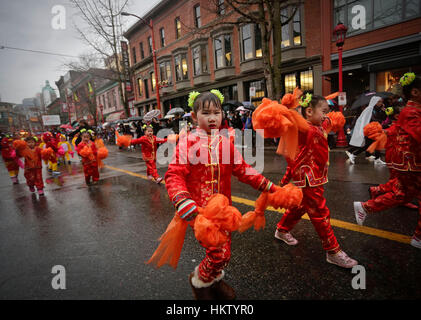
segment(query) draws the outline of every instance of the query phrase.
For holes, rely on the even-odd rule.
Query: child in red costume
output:
[[[35,192],[35,188],[36,186],[39,195],[42,196],[44,195],[44,185],[42,175],[42,162],[41,153],[42,149],[36,146],[36,142],[37,138],[33,137],[25,137],[26,145],[21,148],[17,148],[17,152],[19,156],[23,156],[25,159],[25,164],[24,175],[26,179],[27,184],[31,192]]]
[[[61,175],[61,172],[57,170],[58,162],[58,156],[60,155],[59,150],[58,141],[50,132],[46,132],[42,134],[42,139],[45,144],[45,148],[50,148],[54,151],[53,152],[49,160],[49,169],[51,169],[53,176],[57,176]]]
[[[377,212],[392,208],[399,205],[405,204],[414,199],[421,200],[421,77],[417,76],[413,73],[406,73],[400,80],[405,97],[408,101],[405,108],[401,112],[395,126],[396,136],[392,142],[394,145],[387,159],[389,167],[395,170],[395,180],[391,190],[365,202],[354,202],[354,211],[357,223],[361,226],[369,213]],[[419,218],[417,227],[411,241],[411,245],[421,249],[421,208],[419,208]]]
[[[7,136],[1,140],[2,149],[1,147],[1,150],[2,156],[10,177],[14,185],[19,183],[18,178],[19,171],[18,158],[16,154],[16,152],[12,145],[13,141],[13,139]]]
[[[203,207],[207,205],[208,201],[213,194],[220,193],[226,196],[231,203],[231,175],[236,176],[240,181],[248,184],[257,190],[275,192],[276,188],[272,183],[247,164],[229,139],[219,133],[222,120],[222,106],[223,96],[216,89],[210,92],[198,93],[191,93],[189,99],[189,106],[193,108],[192,118],[198,125],[198,129],[187,133],[180,137],[171,163],[165,176],[166,187],[169,197],[176,209],[179,216],[188,221],[193,221],[198,213],[198,206]],[[231,255],[231,235],[221,247],[206,247],[206,256],[190,275],[189,279],[195,298],[199,300],[204,299],[235,299],[235,292],[227,283],[222,280],[224,273],[223,269],[227,266]],[[200,149],[200,160],[196,159]]]
[[[92,179],[92,184],[97,184],[99,177],[98,165],[97,156],[97,149],[94,142],[92,141],[92,137],[93,131],[91,130],[81,129],[81,135],[82,141],[77,145],[76,150],[77,152],[82,158],[83,171],[85,176],[85,180],[87,185],[91,185],[91,177]]]
[[[153,133],[153,129],[152,125],[144,125],[143,129],[145,133],[145,135],[137,139],[131,140],[130,144],[133,145],[141,144],[142,157],[146,164],[147,168],[147,175],[150,180],[154,180],[158,185],[164,179],[158,175],[156,164],[156,153],[158,144],[164,143],[168,140],[166,139],[157,138]]]
[[[322,242],[323,248],[326,252],[326,261],[345,268],[351,268],[359,263],[356,260],[352,259],[341,249],[333,232],[330,222],[330,212],[326,204],[326,199],[323,197],[324,189],[323,185],[328,182],[327,176],[329,160],[329,151],[327,139],[327,128],[331,126],[331,121],[326,115],[329,111],[329,107],[324,97],[307,94],[305,99],[301,101],[302,113],[309,124],[309,131],[299,133],[299,147],[300,151],[294,159],[287,158],[288,167],[286,172],[280,183],[283,186],[291,181],[297,186],[303,188],[303,199],[300,207],[293,210],[287,210],[279,222],[275,234],[275,238],[283,241],[289,245],[295,245],[299,242],[292,236],[290,232],[299,221],[304,214],[307,213]]]

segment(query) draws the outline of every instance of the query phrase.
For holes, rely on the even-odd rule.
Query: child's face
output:
[[[221,125],[222,119],[222,109],[218,108],[212,103],[204,106],[196,113],[192,112],[192,117],[198,124],[199,128],[204,130],[208,133],[211,133],[212,130],[219,129]]]
[[[86,142],[90,141],[90,137],[89,133],[83,133],[81,139],[82,137],[82,142],[88,143]]]
[[[311,122],[314,125],[320,126],[325,119],[326,115],[329,111],[329,107],[326,101],[325,100],[321,100],[315,107],[311,107],[307,108],[306,112],[307,116],[307,120]]]
[[[33,140],[29,140],[28,139],[27,144],[30,149],[33,149],[35,146],[35,141]]]
[[[153,136],[153,129],[149,127],[148,126],[145,132],[145,135],[149,137]]]

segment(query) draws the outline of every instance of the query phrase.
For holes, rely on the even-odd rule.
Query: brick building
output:
[[[120,94],[118,88],[119,83],[114,80],[110,80],[101,87],[96,89],[97,113],[97,119],[101,122],[110,122],[126,118],[125,113],[124,106],[120,98]]]
[[[410,70],[419,72],[420,58],[420,37],[421,26],[420,1],[400,0],[305,0],[292,20],[282,28],[282,92],[291,92],[295,86],[323,95],[338,90],[338,54],[332,34],[334,26],[340,21],[347,25],[349,30],[344,49],[344,88],[348,96],[348,101],[365,90],[388,90],[402,72]],[[227,100],[250,101],[257,105],[267,93],[263,71],[261,38],[258,26],[250,24],[229,24],[225,22],[241,22],[241,18],[236,12],[228,9],[222,0],[217,2],[221,5],[215,9],[215,1],[195,0],[163,0],[142,17],[147,21],[153,21],[160,90],[161,109],[164,114],[172,107],[186,107],[188,94],[192,90],[203,91],[215,88],[221,90]],[[128,39],[135,96],[134,104],[140,115],[156,107],[156,87],[152,54],[152,40],[150,28],[139,20],[123,34]],[[294,8],[286,2],[281,8],[281,20],[290,16]],[[256,87],[255,97],[249,96],[249,87]],[[217,9],[224,14],[219,15]]]

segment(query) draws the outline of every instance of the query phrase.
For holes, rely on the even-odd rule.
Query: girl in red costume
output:
[[[83,171],[85,176],[85,180],[87,185],[91,185],[91,177],[92,179],[92,184],[97,184],[99,177],[98,165],[97,156],[97,149],[94,142],[92,140],[93,131],[91,130],[82,129],[80,132],[82,141],[77,145],[76,150],[77,152],[82,158]]]
[[[24,175],[26,179],[27,184],[31,192],[35,192],[35,188],[36,186],[39,196],[44,196],[44,186],[42,174],[42,162],[41,153],[42,149],[36,146],[37,138],[31,136],[26,138],[25,137],[25,142],[21,143],[16,148],[18,156],[23,156],[25,159],[25,164]]]
[[[7,136],[1,140],[2,149],[1,147],[1,150],[2,156],[10,177],[14,185],[19,183],[18,178],[19,170],[18,159],[16,155],[16,151],[14,149],[12,145],[13,141],[13,139]]]
[[[197,207],[205,207],[212,195],[218,193],[225,195],[231,203],[231,175],[236,176],[240,181],[250,185],[257,190],[275,192],[276,188],[272,183],[246,163],[233,144],[230,139],[219,133],[222,120],[222,108],[223,96],[218,90],[211,90],[211,92],[192,92],[189,97],[189,106],[193,108],[192,117],[197,124],[199,128],[179,137],[173,159],[168,168],[165,178],[166,186],[169,197],[176,209],[178,216],[189,221],[193,221],[198,213]],[[228,233],[228,241],[219,247],[206,247],[206,256],[190,275],[189,279],[195,298],[199,300],[206,299],[235,299],[235,292],[227,283],[222,280],[224,276],[224,269],[230,260],[231,252],[231,237]],[[196,156],[200,153],[200,159]]]
[[[407,103],[405,108],[401,112],[395,126],[395,137],[391,142],[394,146],[388,157],[387,161],[390,168],[395,169],[395,175],[396,181],[393,185],[391,190],[365,202],[354,202],[354,211],[357,223],[361,226],[369,213],[382,211],[396,206],[405,204],[414,199],[421,200],[421,77],[417,76],[413,73],[406,73],[400,80]],[[419,218],[417,227],[410,243],[413,246],[421,249],[421,207],[419,207]]]
[[[332,124],[330,119],[326,116],[329,111],[329,107],[324,97],[306,94],[305,99],[301,101],[302,114],[309,124],[309,130],[306,132],[300,132],[298,137],[299,151],[298,155],[293,159],[287,158],[288,167],[286,173],[279,184],[284,185],[292,181],[295,185],[302,188],[303,194],[303,199],[300,207],[293,210],[287,210],[278,224],[275,234],[275,238],[283,241],[289,245],[295,245],[299,242],[289,233],[300,220],[303,215],[307,213],[322,242],[323,248],[326,252],[326,261],[345,268],[351,268],[359,263],[355,260],[350,258],[345,252],[341,250],[330,224],[330,212],[326,204],[326,199],[323,197],[324,189],[323,185],[328,182],[327,174],[328,170],[329,152],[327,139],[328,129]]]
[[[141,138],[131,140],[130,144],[133,145],[141,144],[142,148],[141,148],[143,160],[145,161],[147,168],[147,173],[148,179],[153,180],[158,184],[164,179],[158,175],[156,164],[156,153],[158,144],[164,143],[168,140],[166,139],[157,138],[153,133],[153,125],[144,125],[143,129],[145,133]]]

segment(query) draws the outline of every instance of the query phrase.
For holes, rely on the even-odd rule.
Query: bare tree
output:
[[[282,26],[289,24],[294,17],[296,13],[303,1],[279,0],[210,0],[208,6],[204,9],[220,16],[211,23],[204,27],[202,32],[208,30],[221,23],[238,25],[250,23],[257,24],[260,28],[262,40],[262,54],[268,97],[279,100],[282,93],[281,82],[282,78],[281,74],[282,56],[281,48],[282,36]],[[288,5],[293,7],[291,15],[281,20],[281,8]],[[271,36],[273,40],[272,55],[269,46]],[[240,19],[232,18],[239,15]]]
[[[127,117],[129,116],[129,108],[127,99],[127,95],[123,91],[126,81],[122,67],[122,65],[119,60],[121,56],[120,41],[123,39],[122,34],[121,13],[127,6],[128,0],[69,0],[78,10],[81,18],[86,26],[74,25],[82,40],[88,44],[96,53],[96,57],[101,57],[105,61],[115,60],[112,64],[107,64],[107,67],[115,73],[115,78],[118,82],[118,88],[121,102],[123,103],[125,112]],[[86,62],[93,63],[89,59],[79,64],[79,66],[86,67]]]

